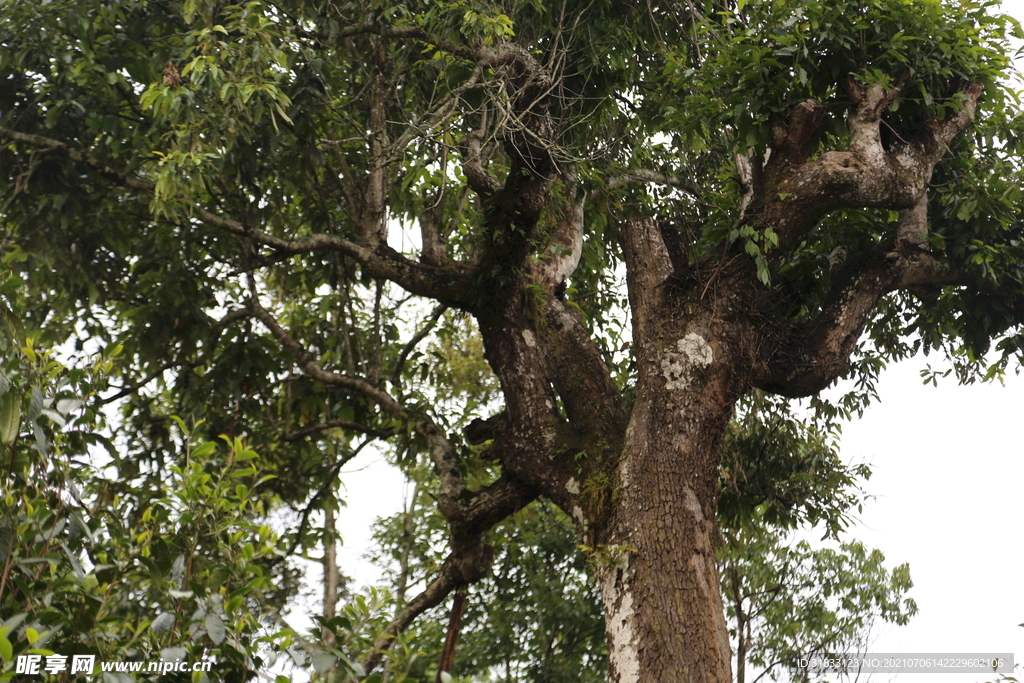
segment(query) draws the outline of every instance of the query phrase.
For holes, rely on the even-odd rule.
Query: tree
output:
[[[17,296],[17,280],[0,269],[0,378],[0,452],[2,456],[0,520],[0,682],[23,678],[17,659],[34,656],[39,665],[35,673],[63,677],[102,674],[106,681],[156,680],[173,669],[132,675],[102,668],[103,663],[199,662],[218,660],[216,680],[241,681],[259,664],[261,642],[290,646],[296,634],[282,633],[269,637],[248,604],[274,594],[268,560],[277,557],[276,536],[264,522],[263,497],[249,495],[267,482],[252,465],[257,456],[238,440],[197,444],[185,432],[186,462],[161,473],[167,488],[109,480],[93,449],[116,449],[103,434],[104,417],[94,406],[95,390],[111,361],[101,353],[86,367],[67,368],[55,359],[56,353],[35,349],[16,321],[21,297]],[[82,669],[71,668],[75,657],[91,657]],[[205,673],[187,680],[210,681]]]
[[[813,654],[850,654],[867,651],[876,618],[904,626],[916,612],[916,602],[902,596],[910,589],[909,566],[905,564],[888,571],[883,566],[884,557],[879,550],[868,551],[860,542],[843,543],[838,549],[813,550],[805,540],[787,547],[771,536],[748,531],[731,537],[723,574],[723,583],[735,646],[736,681],[782,680],[813,681],[810,671],[796,669],[794,662]],[[746,673],[749,663],[757,675]]]
[[[325,503],[357,437],[390,441],[410,462],[423,451],[435,466],[434,493],[451,549],[426,587],[397,612],[362,662],[370,670],[418,614],[488,574],[494,554],[486,531],[541,496],[566,513],[598,562],[612,681],[728,681],[730,653],[715,557],[721,447],[738,403],[751,396],[812,397],[841,376],[859,377],[862,388],[844,404],[815,403],[823,420],[859,409],[880,364],[924,350],[949,352],[963,379],[996,375],[1021,353],[1022,287],[1017,111],[1002,79],[1010,68],[1006,39],[1017,24],[977,1],[743,2],[632,3],[442,2],[251,2],[236,6],[207,0],[84,3],[64,0],[43,5],[3,3],[1,80],[4,258],[20,270],[31,300],[24,324],[50,343],[74,337],[80,349],[122,345],[111,369],[130,439],[113,464],[128,479],[159,471],[182,456],[168,416],[203,418],[209,436],[246,437],[272,475],[275,499],[305,510],[290,539],[296,552],[313,547],[309,511]],[[472,320],[500,389],[501,411],[477,416],[433,399],[443,364],[416,350],[423,338],[458,321],[446,308]],[[403,224],[417,234],[410,249],[395,234]],[[1000,355],[990,368],[983,359],[993,343]]]
[[[887,571],[880,552],[848,539],[832,548],[812,550],[808,543],[788,540],[790,529],[823,530],[838,542],[864,499],[860,482],[871,474],[866,466],[844,466],[831,438],[800,422],[775,413],[770,402],[762,400],[731,425],[723,447],[723,493],[719,501],[718,523],[723,542],[717,549],[737,681],[823,679],[823,675],[795,668],[795,661],[813,654],[864,651],[877,621],[905,624],[917,610],[914,601],[904,596],[911,586],[907,564]],[[571,520],[551,505],[540,501],[499,524],[487,538],[497,551],[491,576],[475,585],[461,623],[457,672],[461,681],[601,681],[606,677],[600,597],[589,579],[607,555],[585,547],[586,559],[579,553]],[[415,497],[422,499],[379,525],[375,559],[386,571],[386,583],[401,586],[431,575],[443,544],[444,523],[423,491],[432,473],[420,467]],[[442,642],[435,619],[427,619],[405,631],[402,652],[388,658],[393,681],[429,679],[427,667],[439,660]]]

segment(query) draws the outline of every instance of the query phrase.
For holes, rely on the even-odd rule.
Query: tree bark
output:
[[[599,574],[609,645],[610,680],[614,683],[673,681],[692,683],[731,683],[730,650],[714,554],[713,489],[716,478],[717,443],[706,443],[701,432],[662,429],[666,411],[656,408],[635,410],[619,471],[622,491],[613,507],[607,546],[599,551]]]
[[[715,511],[717,504],[720,441],[738,396],[727,356],[710,325],[691,324],[680,330],[660,314],[658,320],[636,321],[634,331],[646,328],[654,333],[638,340],[638,389],[616,473],[616,488],[606,526],[598,536],[603,542],[598,561],[609,643],[611,679],[613,683],[672,681],[692,683],[731,683],[730,649],[715,558]]]
[[[339,585],[339,573],[337,561],[337,543],[336,520],[333,509],[328,506],[325,510],[325,523],[323,568],[324,576],[323,615],[325,620],[331,620],[336,616]],[[327,626],[323,626],[321,632],[324,645],[331,648],[336,646],[336,637],[332,629]]]
[[[675,274],[672,259],[655,222],[649,218],[626,221],[620,234],[626,262],[637,372],[636,393],[620,451],[611,471],[612,488],[604,514],[587,504],[594,474],[582,487],[582,499],[591,521],[608,638],[611,683],[652,683],[666,681],[693,683],[731,683],[731,653],[715,556],[720,444],[736,402],[744,392],[750,367],[741,351],[749,342],[732,314],[743,302],[716,296],[714,282],[681,281]],[[731,259],[725,254],[717,278],[752,278],[752,273],[730,267]]]

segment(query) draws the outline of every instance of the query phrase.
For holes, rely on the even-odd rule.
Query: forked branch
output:
[[[967,85],[955,94],[959,107],[945,119],[933,119],[901,141],[890,145],[883,140],[882,131],[884,112],[899,96],[906,81],[905,77],[889,87],[880,84],[864,85],[851,76],[845,81],[850,103],[848,118],[850,141],[846,150],[827,152],[810,161],[806,160],[824,111],[821,104],[811,100],[800,103],[793,111],[787,126],[777,126],[774,132],[775,149],[765,167],[766,186],[753,201],[755,222],[772,228],[779,237],[779,254],[786,253],[830,211],[843,208],[872,208],[911,210],[921,201],[936,165],[945,153],[951,140],[973,120],[982,88],[976,84]]]

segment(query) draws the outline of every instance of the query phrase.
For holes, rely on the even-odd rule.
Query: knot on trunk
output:
[[[495,553],[492,546],[475,537],[457,545],[454,549],[453,556],[454,569],[464,583],[471,584],[479,581],[488,575],[494,562]]]
[[[504,431],[507,425],[507,413],[502,411],[485,420],[478,418],[471,421],[464,431],[464,433],[467,443],[471,445],[479,445],[487,441],[496,438],[500,433]]]

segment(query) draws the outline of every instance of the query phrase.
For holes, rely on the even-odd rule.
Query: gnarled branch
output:
[[[950,141],[973,120],[981,87],[976,84],[967,85],[955,95],[963,103],[959,110],[942,120],[931,120],[907,140],[890,146],[883,144],[881,129],[883,115],[888,106],[899,97],[904,80],[891,87],[858,84],[852,76],[846,82],[850,103],[849,121],[850,141],[846,151],[830,151],[811,161],[805,160],[821,116],[820,105],[807,100],[796,107],[786,128],[778,127],[774,133],[779,152],[772,154],[765,167],[766,184],[760,197],[755,198],[754,222],[774,229],[779,237],[779,253],[787,253],[826,213],[839,208],[877,208],[910,210],[921,200],[936,165],[944,154]]]

